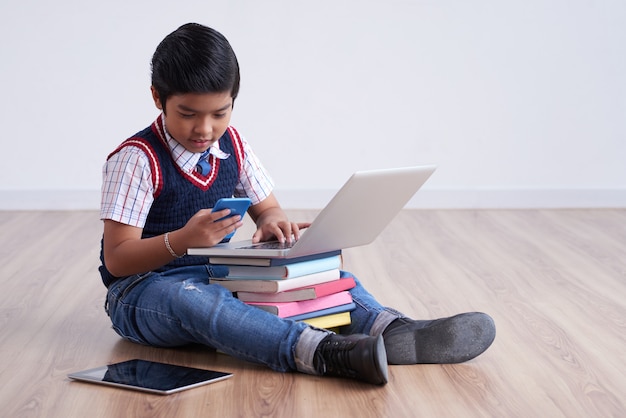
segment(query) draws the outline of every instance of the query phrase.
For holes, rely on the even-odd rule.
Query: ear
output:
[[[152,97],[156,107],[161,110],[163,110],[162,102],[161,101],[158,93],[154,86],[151,86],[151,91]]]

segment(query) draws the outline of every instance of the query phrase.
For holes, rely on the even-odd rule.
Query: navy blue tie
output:
[[[204,152],[203,152],[197,165],[196,166],[196,172],[206,177],[210,173],[211,169],[211,165],[208,161],[209,156],[210,152],[210,149],[208,149]]]

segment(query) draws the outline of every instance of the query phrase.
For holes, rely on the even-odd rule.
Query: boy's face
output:
[[[205,151],[224,134],[230,122],[233,105],[233,100],[229,92],[219,93],[190,93],[170,96],[166,101],[166,106],[164,110],[157,92],[152,87],[152,93],[155,104],[158,108],[164,111],[166,128],[172,137],[189,151],[196,153]]]

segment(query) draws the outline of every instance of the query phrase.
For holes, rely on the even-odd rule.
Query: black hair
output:
[[[175,94],[198,93],[217,93],[230,92],[233,102],[239,91],[240,75],[238,62],[232,47],[224,36],[214,29],[195,23],[189,23],[182,26],[164,38],[156,49],[151,61],[152,79],[152,86],[156,89],[164,110],[166,99]]]

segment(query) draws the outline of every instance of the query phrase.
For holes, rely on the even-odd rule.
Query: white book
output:
[[[322,272],[293,278],[272,280],[214,278],[210,279],[210,284],[219,284],[226,288],[232,292],[244,291],[251,292],[275,293],[279,292],[331,281],[340,279],[340,269],[334,269]]]

